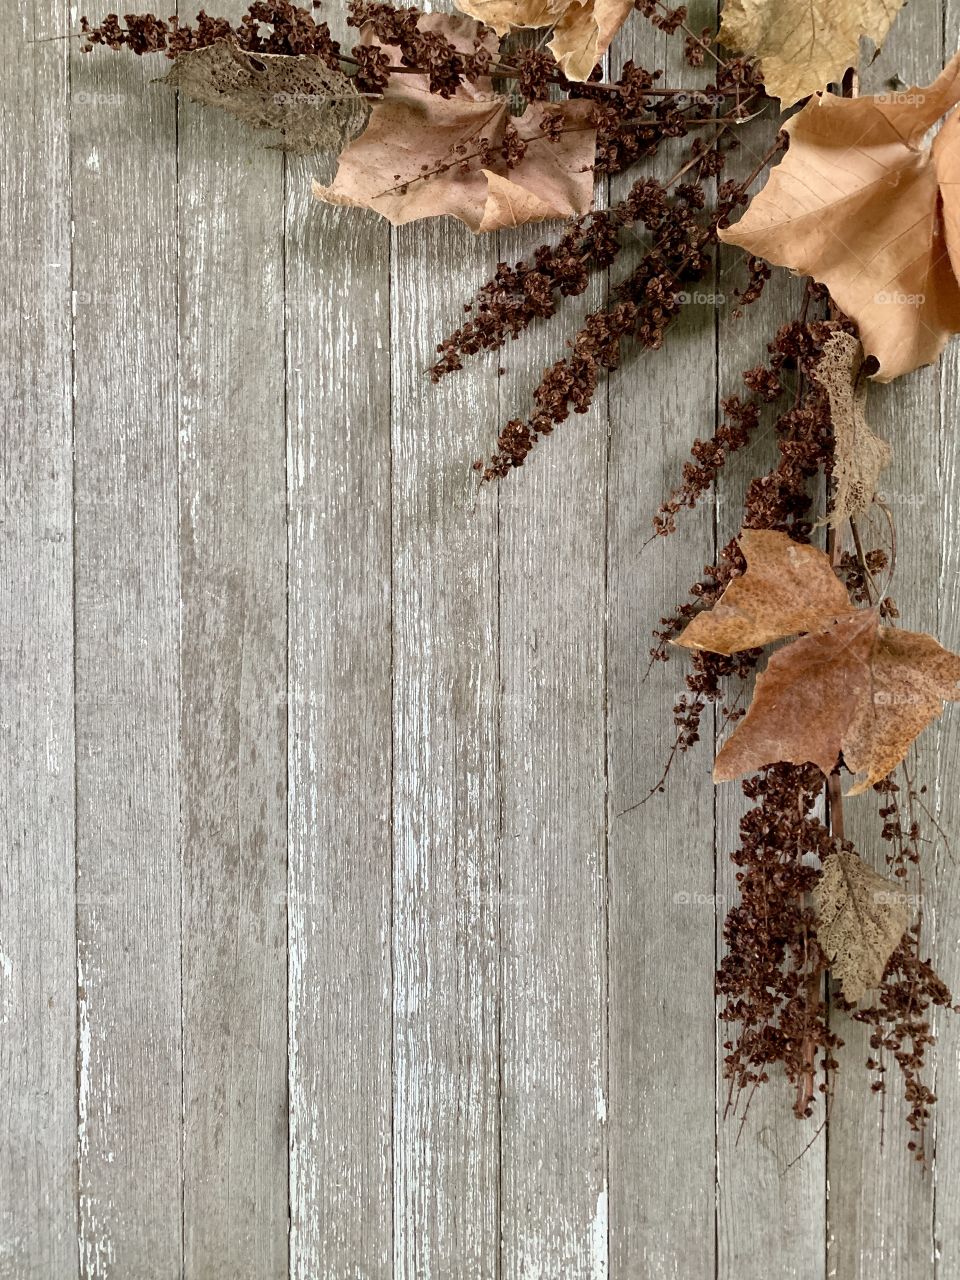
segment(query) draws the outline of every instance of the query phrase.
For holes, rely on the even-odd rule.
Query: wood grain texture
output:
[[[934,1277],[941,1280],[960,1272],[960,1019],[949,1011],[936,1018],[937,1042],[932,1051],[934,1062],[933,1087],[936,1094],[933,1219]],[[938,634],[943,645],[960,652],[960,602],[957,591],[960,569],[960,440],[957,407],[960,403],[960,352],[955,344],[947,346],[940,363],[940,455],[936,489],[929,499],[935,510],[936,545],[940,548],[936,594]],[[956,785],[956,764],[960,754],[960,707],[949,707],[939,727],[936,785],[932,795],[946,839],[938,840],[935,876],[935,911],[932,915],[935,967],[954,993],[960,992],[960,932],[955,923],[960,916],[960,867],[957,856],[956,832],[960,831],[960,794]],[[948,0],[945,10],[944,57],[960,46],[960,3]]]
[[[690,442],[710,429],[714,417],[716,362],[712,306],[693,304],[684,310],[659,352],[628,351],[622,368],[609,376],[610,445],[607,532],[607,723],[609,855],[609,1019],[610,1275],[693,1280],[714,1276],[715,1123],[712,1081],[714,1062],[714,912],[713,785],[709,775],[709,743],[675,759],[662,794],[648,795],[661,777],[675,739],[672,708],[685,687],[683,656],[651,666],[648,654],[659,619],[683,599],[713,544],[712,501],[682,515],[676,535],[650,543],[653,513],[678,479]],[[670,84],[702,84],[701,75],[685,66],[678,44],[641,21],[629,24],[616,49],[617,59],[663,69]],[[610,272],[613,283],[635,265],[651,238],[640,235]],[[698,29],[713,22],[715,6],[700,4],[691,7],[691,24]],[[630,175],[613,180],[611,199],[622,198],[632,183]],[[679,166],[672,146],[658,163],[665,176]]]
[[[179,596],[177,472],[177,321],[176,102],[166,91],[150,83],[153,73],[132,58],[92,58],[74,60],[72,88],[73,273],[77,313],[75,340],[75,437],[77,842],[79,1030],[80,1263],[83,1277],[167,1280],[180,1273],[182,1257],[179,675]]]
[[[284,158],[237,122],[180,98],[178,140],[180,361],[179,490],[181,589],[181,798],[183,853],[184,1272],[188,1280],[275,1280],[288,1272],[286,797],[287,583],[284,253]],[[217,11],[237,21],[246,6],[238,0]]]
[[[310,194],[313,160],[288,161],[287,244],[289,595],[290,977],[291,1275],[299,1280],[317,1277],[384,1280],[393,1273],[392,1062],[391,576],[391,482],[389,226],[377,219],[319,204]]]
[[[844,1042],[829,1123],[829,1189],[828,1222],[829,1269],[839,1275],[880,1274],[893,1280],[924,1280],[935,1275],[934,1208],[937,1184],[934,1149],[936,1129],[931,1130],[929,1171],[924,1176],[908,1150],[902,1078],[894,1060],[887,1059],[887,1087],[883,1102],[867,1091],[865,1061],[871,1054],[866,1031],[846,1018],[834,1018]],[[940,491],[940,378],[937,366],[920,370],[872,393],[868,408],[873,429],[893,445],[893,462],[882,477],[883,489],[897,525],[897,563],[890,591],[901,612],[900,626],[938,634],[938,555]],[[893,29],[880,58],[864,74],[862,92],[874,92],[931,81],[943,65],[942,16],[939,5],[908,5]],[[882,870],[887,848],[878,837],[877,796],[869,792],[845,804],[846,833],[866,859]],[[938,915],[936,878],[932,873],[921,886],[908,882],[908,891],[924,896],[925,944],[933,943]],[[923,783],[936,786],[936,728],[922,741]],[[873,546],[890,541],[879,518],[865,533]]]
[[[76,19],[55,0],[20,0],[0,27],[1,101],[17,118],[0,151],[0,497],[0,1280],[861,1280],[951,1280],[960,1273],[960,1030],[953,1014],[938,1017],[930,1171],[923,1178],[908,1154],[893,1063],[884,1116],[864,1082],[865,1035],[836,1016],[846,1044],[826,1134],[794,1120],[782,1081],[755,1095],[745,1124],[722,1117],[727,1085],[713,1079],[728,1029],[715,1030],[712,976],[724,913],[738,896],[729,857],[744,804],[735,783],[713,789],[708,742],[675,762],[663,793],[640,805],[669,755],[683,662],[646,669],[650,631],[739,524],[744,483],[775,456],[769,435],[726,467],[717,498],[682,514],[680,532],[644,548],[653,511],[767,339],[795,311],[800,286],[778,272],[761,303],[733,322],[729,302],[742,255],[726,254],[654,356],[629,351],[587,416],[571,418],[507,481],[478,490],[472,470],[574,326],[640,255],[639,240],[559,318],[432,388],[425,371],[476,286],[558,230],[555,226],[477,239],[453,221],[390,229],[375,217],[316,204],[308,185],[333,165],[265,150],[229,118],[198,110],[152,82],[165,66],[51,41]],[[896,596],[905,623],[960,649],[957,418],[960,360],[955,342],[939,366],[870,393],[870,420],[896,451],[883,485],[899,525]],[[956,991],[960,986],[957,758],[960,718],[953,707],[923,739],[924,777],[946,833],[922,886],[929,953]],[[929,78],[960,42],[959,0],[906,6],[864,89]],[[611,54],[703,84],[668,40],[635,16]],[[878,866],[883,856],[871,794],[848,803],[848,830]],[[752,168],[767,121],[747,131],[731,173]],[[713,0],[696,0],[689,21],[697,29],[715,20]],[[352,40],[338,8],[334,35]]]
[[[394,1274],[398,1280],[495,1276],[499,1251],[499,1093],[497,673],[497,574],[496,507],[485,494],[478,498],[471,464],[495,437],[498,418],[496,380],[486,359],[432,389],[426,374],[437,339],[460,320],[460,295],[492,274],[493,247],[451,220],[434,220],[394,232],[391,311],[392,316],[394,815],[393,997],[394,1011]],[[436,263],[461,263],[462,273],[453,287]]]
[[[605,378],[587,415],[573,415],[537,447],[524,468],[481,494],[480,503],[491,508],[499,499],[500,770],[501,784],[500,935],[501,951],[501,1274],[506,1278],[561,1275],[601,1280],[608,1272],[606,1146],[606,764],[604,754],[605,683],[607,395]],[[520,346],[505,349],[499,397],[499,421],[529,413],[540,371],[564,354],[559,326],[534,326]],[[508,262],[528,258],[544,238],[544,227],[499,235],[499,257]],[[563,326],[571,338],[587,311],[603,305],[606,280],[600,273],[583,297],[564,309]]]
[[[75,1278],[78,1268],[76,1185],[76,982],[74,826],[72,430],[71,418],[70,198],[67,48],[47,40],[67,24],[65,5],[24,0],[7,8],[0,29],[0,112],[6,122],[23,115],[14,145],[0,146],[0,239],[8,249],[0,276],[0,1057],[0,1276]]]

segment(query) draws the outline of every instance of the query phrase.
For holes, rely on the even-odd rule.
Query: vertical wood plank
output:
[[[886,1098],[870,1093],[865,1061],[871,1054],[865,1029],[845,1018],[836,1018],[837,1029],[845,1041],[829,1123],[829,1270],[839,1276],[882,1274],[890,1280],[924,1280],[935,1275],[934,1222],[935,1173],[931,1140],[931,1167],[925,1177],[906,1147],[910,1134],[905,1125],[902,1080],[894,1061],[888,1062]],[[900,625],[912,630],[938,632],[940,469],[940,378],[934,366],[875,389],[867,405],[873,428],[893,446],[893,461],[881,481],[897,527],[897,567],[890,589],[901,611]],[[941,70],[943,9],[940,2],[906,7],[897,18],[880,58],[864,72],[862,93],[895,89],[894,76],[909,84],[925,84]],[[866,859],[882,871],[887,847],[879,838],[878,797],[870,792],[845,803],[846,833]],[[938,913],[935,878],[929,867],[923,889],[927,955]],[[928,782],[935,785],[937,729],[920,738],[918,759]],[[883,523],[878,516],[870,531],[876,545],[887,541]]]
[[[496,438],[497,390],[485,360],[431,388],[426,374],[437,339],[463,316],[458,304],[493,270],[492,244],[446,218],[400,229],[395,233],[392,284],[394,751],[394,1255],[397,1280],[495,1276],[499,1251],[497,707],[497,581],[496,506],[489,492],[477,497],[471,464]]]
[[[500,638],[502,835],[500,912],[502,1029],[501,1060],[502,1275],[511,1279],[532,1276],[607,1277],[606,1078],[605,570],[607,412],[605,380],[601,382],[592,411],[571,417],[538,446],[525,466],[480,498],[500,510]],[[580,301],[566,305],[555,323],[534,327],[500,357],[507,372],[500,380],[499,419],[528,416],[541,370],[558,357],[587,312],[603,305],[606,281],[601,274]],[[538,244],[555,241],[563,228],[546,224],[499,236],[499,256],[508,261],[529,260]]]
[[[288,1274],[286,799],[286,526],[283,157],[229,117],[181,99],[179,104],[180,346],[180,469],[183,879],[184,1269],[187,1280],[278,1280]],[[247,5],[238,0],[216,11],[237,20]]]
[[[135,59],[101,54],[74,58],[72,110],[74,221],[75,354],[77,855],[79,996],[80,1254],[82,1276],[167,1280],[181,1271],[181,1034],[178,654],[176,204],[175,101],[166,90],[148,83],[155,73]]]
[[[0,826],[0,1126],[4,1154],[0,1174],[0,1275],[73,1277],[77,1275],[76,993],[74,821],[72,440],[71,399],[69,84],[67,45],[56,39],[68,26],[67,8],[56,0],[24,0],[6,10],[0,30],[0,111],[12,134],[0,150],[0,239],[8,249],[0,266]]]
[[[683,655],[648,670],[653,628],[686,594],[713,549],[713,510],[707,503],[683,515],[676,534],[647,546],[656,507],[675,485],[693,439],[711,432],[714,417],[716,364],[712,307],[694,304],[684,309],[659,352],[631,353],[610,380],[610,444],[608,537],[608,709],[610,949],[609,972],[610,1275],[703,1280],[714,1275],[715,1140],[714,1091],[714,891],[713,792],[709,743],[675,759],[663,793],[642,802],[660,778],[674,741],[673,707],[683,688]],[[637,15],[624,29],[617,47],[618,61],[665,69],[664,84],[703,84],[708,77],[685,67],[681,36],[665,37]],[[689,24],[697,30],[715,20],[715,4],[693,5]],[[645,240],[629,247],[610,275],[616,280],[639,258]],[[650,168],[664,178],[672,172],[679,149],[667,148]],[[615,179],[611,198],[622,197],[638,174]]]
[[[942,1280],[960,1271],[960,1019],[949,1010],[936,1020],[937,1043],[930,1052],[936,1064],[933,1087],[937,1097],[934,1119],[936,1137],[934,1203],[934,1276]],[[960,572],[960,343],[954,337],[941,358],[940,414],[941,432],[940,469],[936,491],[924,498],[935,508],[939,557],[937,636],[943,645],[960,652],[960,604],[956,588]],[[956,998],[960,990],[960,871],[956,854],[960,835],[960,798],[955,782],[957,761],[960,757],[960,717],[957,706],[947,706],[939,731],[936,789],[930,788],[947,841],[939,840],[936,871],[933,962]],[[960,4],[955,0],[946,0],[943,56],[946,61],[960,45]],[[923,743],[923,758],[930,762],[932,729],[927,731]],[[928,883],[933,878],[927,866]]]
[[[749,1097],[749,1110],[741,1130],[746,1094],[739,1099],[739,1112],[724,1116],[730,1086],[723,1077],[724,1041],[731,1039],[732,1026],[717,1023],[718,1216],[717,1221],[718,1276],[726,1280],[767,1280],[773,1258],[780,1276],[824,1277],[826,1264],[826,1137],[823,1102],[808,1121],[797,1121],[792,1110],[794,1093],[778,1067],[768,1082]],[[735,320],[733,290],[744,278],[744,258],[738,249],[720,253],[717,290],[730,301],[718,311],[719,395],[746,394],[741,372],[763,362],[778,327],[799,315],[804,285],[777,268],[761,299]],[[722,548],[741,528],[743,500],[749,480],[775,465],[778,456],[771,431],[760,431],[751,446],[728,460],[718,486],[717,547]],[[727,911],[740,900],[735,868],[728,855],[740,845],[739,821],[749,806],[738,781],[716,786],[718,958],[726,950],[721,930]],[[747,176],[770,145],[775,108],[769,108],[761,121],[738,132],[741,148],[729,161],[725,176]],[[729,728],[718,735],[717,745],[729,735]]]
[[[375,216],[321,205],[309,194],[315,160],[288,161],[287,235],[289,582],[289,692],[291,1228],[291,1275],[297,1279],[385,1280],[393,1275],[391,852],[391,509],[389,227]]]

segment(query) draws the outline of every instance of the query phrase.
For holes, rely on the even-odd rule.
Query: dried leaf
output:
[[[202,105],[217,106],[253,128],[277,132],[280,146],[292,152],[306,153],[319,149],[337,150],[361,128],[368,115],[368,106],[349,77],[334,69],[314,55],[283,55],[246,52],[233,39],[226,37],[204,47],[179,54],[162,82],[177,88]]]
[[[932,150],[939,185],[944,226],[944,235],[954,275],[960,281],[960,112],[954,112],[947,119],[934,140]]]
[[[813,763],[828,775],[841,757],[856,777],[848,795],[858,794],[887,776],[904,758],[915,737],[942,712],[945,701],[960,701],[960,659],[928,635],[881,626],[877,609],[853,610],[844,594],[843,608],[831,582],[838,584],[827,556],[816,548],[796,544],[783,533],[747,531],[741,535],[749,571],[731,583],[714,609],[694,619],[677,640],[677,644],[724,653],[737,652],[809,628],[810,633],[776,651],[758,678],[751,706],[715,759],[714,780],[729,781],[776,762]],[[810,583],[805,602],[802,582]]]
[[[814,371],[815,378],[825,389],[829,398],[834,439],[833,481],[834,489],[832,508],[826,523],[838,528],[843,521],[866,511],[873,501],[881,471],[889,465],[892,456],[889,444],[873,433],[867,423],[865,411],[867,392],[867,380],[859,378],[863,355],[861,343],[849,333],[837,331],[827,340]]]
[[[564,0],[457,0],[457,8],[491,28],[501,37],[516,29],[547,27],[553,25],[565,6]]]
[[[818,917],[817,938],[831,963],[833,974],[840,981],[844,998],[852,1003],[858,1001],[868,988],[879,986],[889,958],[901,941],[909,920],[909,912],[905,896],[897,884],[868,867],[854,851],[843,849],[824,858],[822,877],[815,892]]]
[[[780,533],[767,530],[744,530],[738,539],[747,563],[747,571],[732,581],[713,608],[695,617],[676,641],[682,646],[724,654],[760,647],[780,638],[822,628],[838,617],[854,612],[844,588],[823,552],[813,546],[795,542]]]
[[[786,265],[825,284],[837,305],[857,322],[864,350],[879,361],[878,381],[888,381],[937,358],[949,334],[960,331],[960,286],[956,272],[960,251],[958,197],[957,123],[955,116],[947,121],[931,149],[921,146],[925,132],[960,100],[960,52],[931,86],[875,97],[844,99],[827,93],[809,103],[784,126],[791,136],[788,152],[735,226],[721,232],[721,238],[779,265]]]
[[[571,80],[586,81],[611,43],[613,37],[626,20],[633,8],[633,0],[586,0],[582,3],[572,0],[566,6],[556,25],[549,47],[564,73]]]
[[[944,702],[960,700],[960,657],[944,648],[931,636],[882,626],[878,631],[870,669],[872,686],[844,734],[843,753],[848,768],[859,775],[848,794],[858,794],[889,774],[905,757],[911,744],[922,730],[942,713]]]
[[[714,781],[731,781],[774,762],[814,763],[827,775],[834,769],[844,745],[844,733],[871,695],[871,657],[877,632],[877,617],[874,611],[860,611],[838,622],[831,628],[804,636],[774,653],[757,682],[749,710],[715,758]]]
[[[847,68],[858,64],[860,36],[867,36],[879,47],[905,0],[724,0],[719,41],[729,49],[758,59],[767,93],[780,99],[783,109],[832,83],[839,82]]]
[[[554,26],[554,32],[549,47],[564,73],[572,81],[586,81],[633,8],[633,0],[456,0],[458,8],[488,25],[502,36],[515,29]]]
[[[585,212],[592,202],[595,132],[593,104],[582,100],[555,104],[531,103],[522,117],[510,118],[505,99],[472,100],[460,97],[444,99],[404,85],[389,89],[373,111],[366,131],[343,152],[334,182],[329,188],[314,183],[314,194],[325,202],[373,208],[396,226],[417,219],[449,214],[458,218],[477,233]],[[509,170],[498,154],[509,122],[527,146],[522,160]],[[548,113],[560,116],[564,130],[554,142],[539,127]],[[477,142],[481,138],[491,145],[496,168],[477,164]]]

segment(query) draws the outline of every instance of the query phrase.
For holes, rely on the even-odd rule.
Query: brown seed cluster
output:
[[[926,1130],[936,1096],[922,1078],[928,1048],[936,1042],[930,1021],[933,1007],[953,1008],[951,992],[934,970],[929,960],[920,955],[921,928],[919,922],[909,929],[888,962],[875,1002],[866,1008],[850,1006],[838,996],[837,1002],[853,1019],[869,1026],[871,1056],[865,1065],[876,1075],[871,1087],[877,1093],[885,1091],[886,1055],[892,1056],[902,1076],[904,1097],[909,1106],[906,1122],[913,1135],[907,1145],[920,1163],[926,1160]]]
[[[438,347],[442,359],[433,368],[434,379],[461,366],[463,355],[479,349],[499,348],[507,336],[516,337],[536,315],[552,315],[561,296],[582,292],[587,282],[587,260],[592,266],[609,264],[620,249],[616,232],[626,226],[643,226],[654,242],[631,273],[615,288],[610,304],[591,314],[569,344],[569,354],[545,370],[534,394],[534,411],[528,419],[511,419],[498,436],[496,451],[487,462],[476,464],[484,480],[503,477],[522,464],[538,440],[551,432],[573,412],[584,413],[590,408],[603,372],[618,367],[627,339],[643,348],[659,349],[669,325],[682,308],[685,285],[703,278],[714,263],[711,251],[716,241],[716,219],[703,219],[703,189],[698,183],[681,183],[672,199],[661,183],[646,178],[636,184],[622,204],[606,215],[596,215],[590,230],[607,232],[598,252],[592,244],[589,251],[573,239],[558,260],[552,251],[536,255],[532,267],[522,263],[512,270],[501,264],[496,279],[503,285],[514,284],[513,291],[498,293],[488,285],[478,300],[477,315]],[[703,152],[702,158],[707,164],[712,152]]]
[[[340,45],[332,40],[328,25],[315,19],[311,10],[285,0],[255,0],[236,25],[226,19],[213,17],[201,10],[194,24],[182,22],[176,14],[165,20],[151,14],[124,14],[122,22],[117,14],[110,14],[99,24],[93,26],[85,16],[80,21],[84,52],[90,52],[94,46],[101,45],[114,50],[125,48],[138,55],[161,52],[172,58],[230,37],[245,51],[275,54],[317,54],[332,67],[340,68]]]
[[[799,1118],[811,1115],[816,1094],[826,1092],[828,1074],[838,1066],[834,1053],[843,1043],[829,1025],[823,980],[826,963],[816,939],[816,916],[808,898],[821,874],[811,857],[820,863],[838,844],[812,810],[822,792],[823,777],[814,766],[776,765],[742,784],[745,795],[755,803],[740,822],[740,846],[732,855],[741,901],[728,912],[723,929],[727,951],[717,973],[717,992],[723,998],[720,1019],[737,1025],[735,1035],[724,1042],[724,1071],[732,1092],[754,1089],[769,1080],[770,1069],[779,1064],[796,1091],[794,1109]]]
[[[491,51],[481,44],[482,29],[478,36],[472,53],[462,53],[437,30],[421,30],[419,24],[424,13],[415,7],[395,8],[391,4],[375,3],[370,0],[349,0],[349,24],[359,28],[365,28],[383,45],[399,48],[401,66],[413,68],[428,76],[430,92],[444,99],[452,96],[464,80],[476,80],[488,75],[493,61]]]

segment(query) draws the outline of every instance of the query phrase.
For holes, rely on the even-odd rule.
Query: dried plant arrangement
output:
[[[319,10],[283,0],[255,0],[238,24],[201,13],[194,24],[134,13],[81,24],[84,46],[167,56],[167,83],[205,105],[219,106],[293,151],[336,150],[340,159],[332,183],[313,187],[321,202],[366,208],[396,224],[450,215],[478,234],[534,222],[564,220],[558,234],[519,263],[503,264],[465,305],[463,323],[437,343],[433,382],[455,375],[476,353],[497,351],[586,291],[592,276],[631,258],[606,299],[568,338],[565,356],[544,370],[526,412],[507,421],[476,469],[480,485],[504,482],[570,414],[587,412],[604,378],[631,352],[661,348],[691,286],[712,276],[721,244],[744,251],[736,309],[755,303],[776,267],[807,277],[802,306],[771,335],[763,356],[724,400],[710,434],[694,441],[676,487],[652,514],[652,538],[671,536],[684,513],[710,494],[730,456],[772,431],[778,460],[747,485],[739,529],[651,637],[651,664],[686,656],[685,691],[674,706],[675,739],[661,778],[699,739],[704,715],[715,706],[729,731],[713,765],[718,786],[738,780],[749,803],[733,854],[740,899],[727,914],[717,980],[731,1108],[781,1072],[792,1085],[796,1117],[810,1118],[830,1100],[844,1015],[869,1027],[868,1087],[881,1092],[892,1060],[908,1104],[909,1146],[922,1163],[933,1096],[925,1074],[934,1007],[951,1007],[953,998],[924,955],[920,887],[932,837],[941,836],[912,744],[960,693],[960,658],[929,635],[904,629],[891,590],[896,565],[896,523],[880,489],[892,450],[870,427],[868,390],[935,361],[960,320],[960,52],[931,84],[860,96],[855,71],[862,36],[881,44],[901,4],[846,0],[813,9],[797,0],[725,0],[719,33],[690,29],[686,11],[655,0],[459,0],[457,15],[348,0],[349,50],[334,39]],[[644,20],[677,39],[705,82],[696,90],[670,87],[661,70],[627,62],[615,80],[603,70],[610,42],[626,20]],[[877,848],[858,850],[844,832],[844,795],[874,797]],[[766,144],[748,173],[728,176],[742,126],[758,116],[767,126]],[[598,177],[637,173],[622,199],[608,208],[593,208]],[[748,708],[740,706],[744,684],[761,667]],[[658,164],[667,143],[680,163]]]

